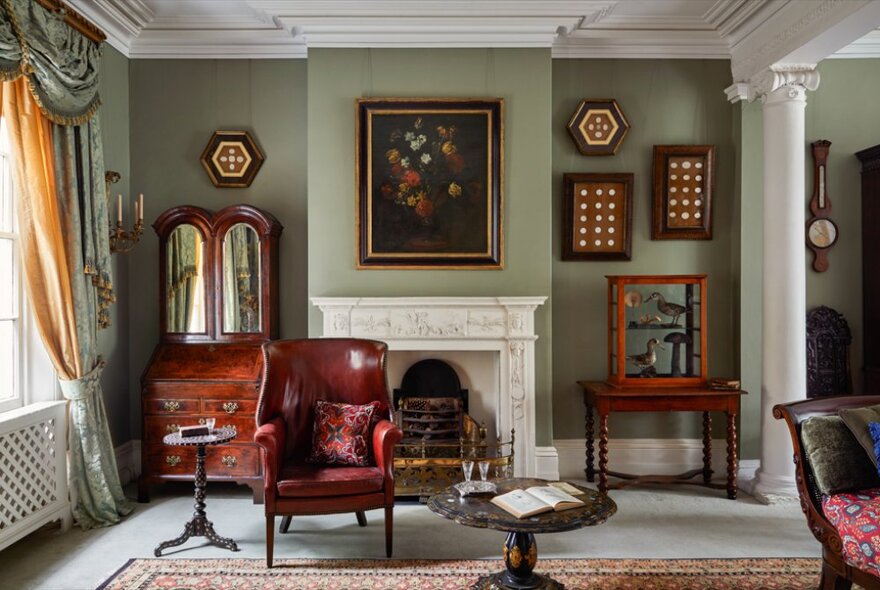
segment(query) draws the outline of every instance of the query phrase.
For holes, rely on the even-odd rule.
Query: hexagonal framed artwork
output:
[[[618,150],[630,127],[625,115],[615,99],[584,99],[579,105],[569,122],[567,128],[581,154],[588,156],[601,156],[614,155]]]
[[[241,188],[250,186],[264,160],[263,154],[251,136],[245,131],[215,131],[211,137],[201,156],[201,161],[213,184],[219,188]]]

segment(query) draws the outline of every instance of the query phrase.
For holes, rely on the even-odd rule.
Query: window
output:
[[[22,382],[23,332],[21,318],[22,289],[19,273],[19,243],[14,211],[14,197],[12,187],[9,141],[5,120],[0,118],[0,411],[11,409],[22,404],[23,391]]]

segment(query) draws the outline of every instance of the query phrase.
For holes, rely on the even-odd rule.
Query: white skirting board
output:
[[[124,485],[137,480],[141,472],[141,440],[131,440],[115,448],[115,453],[118,471],[121,484]]]
[[[676,474],[701,467],[703,455],[701,439],[610,439],[608,445],[609,470],[637,474]],[[558,452],[559,473],[562,479],[585,479],[585,439],[559,439],[554,441],[555,447]],[[726,475],[726,441],[722,439],[712,439],[712,464],[715,479],[723,479]],[[753,478],[759,463],[757,460],[740,460],[737,478],[739,487]],[[594,464],[598,471],[598,440],[596,440],[594,450]]]

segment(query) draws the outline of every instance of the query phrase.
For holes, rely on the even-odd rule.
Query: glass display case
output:
[[[707,382],[707,275],[641,275],[637,276],[608,276],[608,383],[619,386],[639,387],[688,386],[705,386]]]

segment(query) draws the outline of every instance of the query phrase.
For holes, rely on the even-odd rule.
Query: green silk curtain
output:
[[[108,236],[109,223],[104,185],[104,167],[97,97],[100,48],[63,23],[63,16],[50,12],[31,0],[0,0],[0,79],[4,80],[2,115],[10,121],[22,249],[23,274],[41,336],[60,378],[62,391],[69,404],[69,475],[74,517],[83,529],[112,525],[133,509],[121,490],[99,379],[104,365],[98,353],[97,329],[109,326],[109,305],[114,301]],[[53,123],[47,130],[46,119]]]

